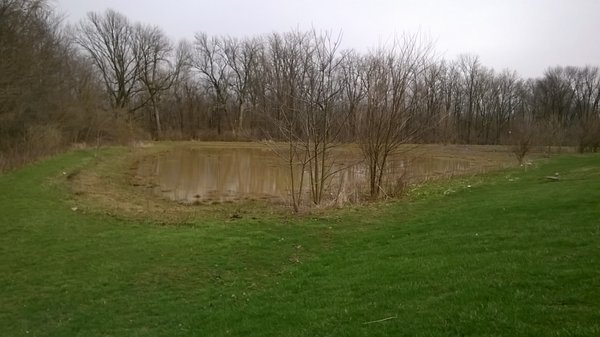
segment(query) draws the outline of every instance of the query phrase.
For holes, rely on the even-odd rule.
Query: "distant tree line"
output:
[[[143,138],[164,139],[273,139],[293,143],[290,152],[297,160],[311,166],[315,185],[310,184],[316,197],[323,191],[318,182],[329,172],[315,165],[315,159],[338,142],[355,142],[360,144],[372,167],[371,183],[376,186],[388,155],[401,143],[529,144],[553,146],[575,146],[581,151],[597,151],[600,146],[600,72],[598,67],[551,67],[539,79],[525,79],[510,70],[497,72],[481,64],[477,56],[465,55],[449,61],[436,57],[433,45],[419,34],[399,36],[391,43],[366,53],[340,49],[340,35],[316,31],[294,31],[242,38],[212,36],[199,32],[192,41],[172,42],[159,27],[131,22],[119,12],[92,13],[74,26],[64,26],[46,0],[0,0],[0,170],[75,143],[122,142]]]

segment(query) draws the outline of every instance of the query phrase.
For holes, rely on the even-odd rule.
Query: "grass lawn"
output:
[[[534,168],[520,169],[426,185],[410,192],[406,200],[394,203],[355,207],[319,215],[285,216],[275,213],[244,213],[240,218],[223,215],[191,218],[179,225],[88,211],[84,208],[72,210],[78,199],[68,190],[68,173],[95,162],[93,150],[62,155],[0,177],[0,336],[600,336],[600,155],[568,155],[542,161]],[[125,154],[125,149],[113,148],[100,152],[101,161]],[[552,183],[543,177],[559,172],[561,179]]]

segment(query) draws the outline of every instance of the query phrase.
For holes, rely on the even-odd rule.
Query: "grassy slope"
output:
[[[429,185],[414,192],[410,202],[347,210],[318,218],[202,219],[184,226],[163,226],[72,210],[62,173],[92,161],[91,154],[84,151],[64,155],[0,177],[0,336],[389,336],[600,336],[600,156],[573,156],[556,158],[536,169],[500,173],[488,177],[457,180],[443,185]],[[545,182],[543,176],[561,172],[560,182]],[[119,155],[118,149],[105,154]]]

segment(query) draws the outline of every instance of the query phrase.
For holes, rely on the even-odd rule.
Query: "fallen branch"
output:
[[[371,324],[376,323],[382,322],[397,318],[397,316],[392,316],[390,317],[389,317],[377,320],[366,322],[363,323],[363,325]]]

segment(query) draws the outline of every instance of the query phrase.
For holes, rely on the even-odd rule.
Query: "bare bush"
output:
[[[419,35],[405,35],[396,41],[390,51],[379,49],[368,57],[365,71],[363,75],[366,93],[366,101],[361,110],[359,122],[360,124],[359,143],[368,167],[370,196],[374,199],[378,197],[382,189],[390,155],[402,144],[413,141],[418,130],[410,125],[414,116],[411,112],[416,111],[411,106],[410,91],[415,82],[427,67],[432,45],[423,41]]]
[[[535,128],[532,122],[525,119],[518,119],[513,122],[513,126],[510,132],[510,138],[512,145],[512,151],[515,155],[519,165],[522,165],[525,157],[532,149],[534,142],[536,133],[535,132]]]

